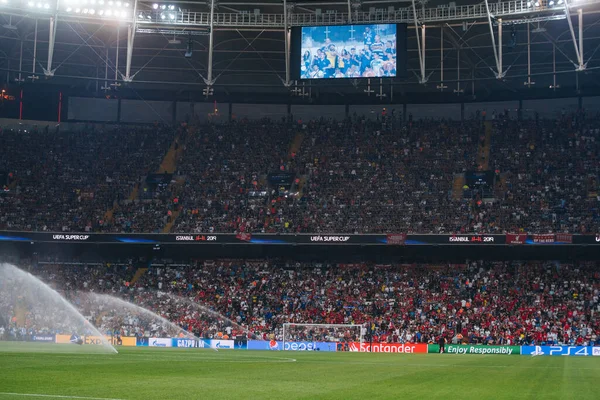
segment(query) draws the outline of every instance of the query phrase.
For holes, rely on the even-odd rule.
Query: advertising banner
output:
[[[235,343],[234,345],[234,340],[217,340],[213,339],[208,341],[209,343],[210,348],[217,349],[234,349]]]
[[[54,343],[56,340],[55,335],[35,335],[31,336],[31,341],[40,342],[49,342]]]
[[[553,234],[533,234],[535,235],[531,235],[532,241],[535,244],[555,243],[555,235]]]
[[[369,343],[364,343],[354,342],[349,344],[349,350],[353,352],[370,352],[393,353],[427,353],[428,349],[427,344],[422,344],[408,343],[404,344],[394,343],[373,343],[372,345]]]
[[[573,236],[572,234],[564,233],[557,233],[555,238],[556,240],[556,242],[568,244],[572,244],[573,242]]]
[[[105,336],[106,341],[114,346],[120,345],[119,346],[133,347],[137,346],[135,337],[123,337],[119,340],[117,337]],[[97,336],[82,336],[81,339],[84,345],[103,345],[102,338]],[[73,343],[72,339],[72,335],[59,335],[61,334],[55,336],[55,342],[60,344],[64,344]]]
[[[179,338],[173,338],[172,341],[172,347],[185,348],[210,348],[210,345],[208,340],[185,339]]]
[[[406,241],[406,237],[407,237],[406,233],[401,233],[399,234],[388,234],[387,237],[387,241],[386,241],[388,245],[404,245]]]
[[[137,337],[136,340],[136,346],[139,347],[148,347],[149,345],[149,338],[145,337]]]
[[[285,348],[282,341],[270,341],[248,340],[247,345],[247,349],[252,350],[278,350],[301,351],[320,351],[331,352],[336,351],[336,343],[330,342],[285,342]]]
[[[506,234],[506,244],[515,245],[520,245],[525,244],[527,238],[527,234],[522,233],[520,234]]]
[[[600,356],[600,347],[572,346],[522,346],[522,355],[543,356],[543,355],[556,356]]]
[[[458,354],[463,355],[463,354],[506,355],[521,355],[521,346],[505,346],[483,345],[457,345],[447,344],[445,347],[445,353],[450,354]],[[428,347],[428,353],[439,353],[439,345],[435,344],[430,344]]]
[[[148,342],[148,346],[151,347],[172,347],[172,339],[170,338],[149,338]]]
[[[524,234],[461,234],[457,235],[439,234],[406,234],[402,233],[382,234],[357,234],[335,235],[299,234],[208,234],[186,233],[175,234],[131,233],[126,234],[96,233],[79,233],[67,234],[63,233],[0,231],[0,240],[10,242],[43,242],[93,244],[106,243],[120,243],[152,245],[157,244],[183,245],[194,244],[198,245],[223,244],[290,245],[450,245],[512,245],[516,244],[535,245],[540,244],[563,245],[584,245],[589,244],[600,245],[600,234],[590,235],[566,234],[536,234],[528,236]]]

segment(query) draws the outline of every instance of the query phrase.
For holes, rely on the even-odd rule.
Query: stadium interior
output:
[[[176,2],[93,0],[0,0],[0,398],[47,397],[109,400],[191,398],[451,398],[458,390],[467,398],[596,398],[598,358],[545,356],[600,356],[600,0],[425,1],[403,0],[188,0]],[[84,375],[95,374],[97,381],[84,383]],[[437,385],[437,374],[448,386]]]

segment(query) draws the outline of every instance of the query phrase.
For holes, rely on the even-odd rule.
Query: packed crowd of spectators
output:
[[[587,120],[580,115],[553,120],[511,121],[498,121],[492,140],[491,167],[503,175],[505,187],[497,202],[481,209],[475,220],[480,230],[488,232],[525,229],[530,232],[544,233],[549,232],[595,233],[600,231],[600,195],[598,181],[600,174],[600,129],[596,120]]]
[[[90,129],[79,132],[64,132],[56,130],[0,130],[0,139],[3,149],[0,159],[0,171],[8,171],[12,177],[12,184],[4,195],[0,195],[0,230],[21,230],[77,232],[112,230],[111,221],[106,219],[106,213],[120,202],[126,200],[134,187],[150,172],[155,172],[176,135],[172,129],[157,126],[144,128],[132,128],[123,126],[111,129]]]
[[[237,121],[220,125],[199,125],[183,133],[164,128],[126,128],[78,133],[0,132],[0,138],[7,150],[0,162],[0,170],[9,172],[13,183],[7,194],[0,195],[0,230],[22,230],[130,232],[160,232],[167,227],[173,232],[208,233],[394,233],[460,233],[549,232],[600,233],[599,189],[600,157],[600,119],[567,114],[552,120],[515,121],[494,115],[488,161],[495,178],[494,198],[484,198],[474,191],[472,196],[456,195],[455,176],[480,169],[478,153],[485,141],[485,124],[482,116],[462,122],[405,119],[392,113],[371,120],[355,115],[343,121]],[[142,183],[149,172],[153,174],[176,136],[182,146],[172,183],[148,191]],[[272,173],[291,173],[294,184],[284,190],[269,180]],[[135,198],[128,198],[136,184],[140,189]]]
[[[31,266],[30,270],[59,291],[105,332],[112,334],[149,336],[166,332],[165,325],[122,307],[90,301],[87,292],[110,294],[147,308],[200,337],[218,337],[242,334],[265,339],[281,339],[283,323],[356,324],[375,324],[374,341],[427,343],[435,341],[442,335],[454,342],[497,344],[555,343],[600,345],[600,265],[596,262],[569,264],[554,262],[469,262],[463,264],[418,265],[332,264],[299,263],[277,260],[222,260],[196,262],[181,266],[155,265],[133,285],[129,280],[135,269],[132,264],[89,267],[66,265]],[[7,333],[18,329],[8,307],[0,317]],[[39,327],[35,314],[29,314],[26,330],[33,331]],[[355,333],[339,330],[336,338],[354,337]],[[308,338],[321,334],[313,329],[303,333]]]

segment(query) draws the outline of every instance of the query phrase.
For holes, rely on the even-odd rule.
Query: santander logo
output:
[[[412,343],[408,344],[392,343],[373,343],[372,345],[369,343],[358,343],[354,342],[349,344],[349,350],[353,352],[370,352],[393,353],[427,353],[427,344],[416,344]]]

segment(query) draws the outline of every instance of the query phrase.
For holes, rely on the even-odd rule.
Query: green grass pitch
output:
[[[467,399],[600,399],[600,358],[586,357],[550,357],[475,355],[333,353],[225,350],[149,348],[119,348],[119,354],[91,353],[92,346],[10,343],[0,342],[0,400],[81,398],[142,400],[159,399]]]

